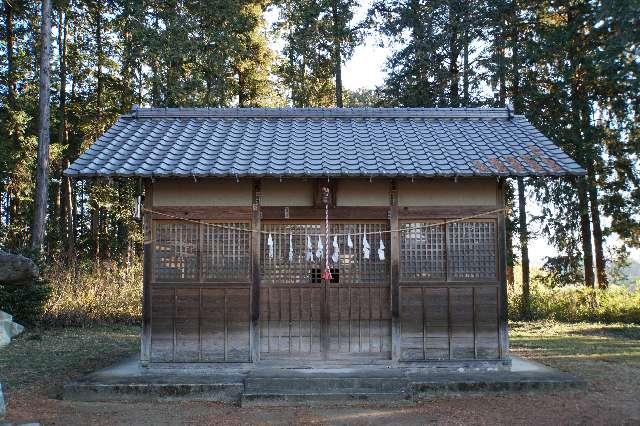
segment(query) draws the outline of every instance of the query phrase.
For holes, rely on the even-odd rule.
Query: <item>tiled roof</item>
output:
[[[64,172],[72,177],[114,176],[161,177],[194,176],[198,177],[287,176],[390,176],[553,176],[585,173],[582,168],[521,116],[511,115],[507,109],[437,109],[415,108],[301,109],[208,109],[135,109],[124,115]]]

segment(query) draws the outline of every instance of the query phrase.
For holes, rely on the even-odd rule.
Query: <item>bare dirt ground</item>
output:
[[[360,424],[403,425],[426,424],[554,424],[640,424],[640,326],[588,324],[561,324],[537,322],[512,324],[511,341],[514,352],[585,378],[589,383],[586,391],[531,394],[440,396],[410,406],[291,408],[240,408],[224,404],[201,402],[123,403],[85,403],[57,400],[61,383],[135,352],[137,343],[137,329],[130,327],[35,331],[23,336],[6,349],[0,350],[0,381],[8,387],[8,421],[16,423],[37,421],[46,424],[62,425],[91,424],[101,425],[248,424]]]

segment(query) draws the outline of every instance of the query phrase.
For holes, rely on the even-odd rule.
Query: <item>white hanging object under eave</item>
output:
[[[363,243],[363,255],[364,259],[369,259],[370,257],[370,245],[367,239],[366,233],[364,233],[363,236],[362,245]]]
[[[316,253],[315,254],[317,259],[321,259],[323,255],[323,253],[324,247],[320,236],[318,236],[317,247]]]
[[[338,243],[337,236],[334,236],[332,246],[333,246],[332,257],[331,257],[334,264],[337,264],[339,260],[339,247]]]
[[[313,262],[314,259],[313,254],[313,250],[311,238],[312,237],[308,236],[307,235],[306,260],[307,261]]]
[[[292,234],[290,234],[289,239],[289,262],[293,262],[294,255],[293,246],[293,241]]]
[[[274,242],[271,233],[268,236],[267,244],[268,248],[268,255],[269,259],[273,259],[274,257]]]
[[[347,247],[350,249],[352,249],[354,246],[350,233],[349,233],[347,237]]]
[[[142,197],[140,196],[138,196],[136,200],[136,203],[134,211],[134,218],[139,220],[140,218],[141,220],[142,210]]]
[[[381,237],[379,243],[378,254],[379,260],[385,260],[385,246]]]

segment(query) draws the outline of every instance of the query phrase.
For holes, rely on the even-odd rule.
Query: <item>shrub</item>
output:
[[[88,262],[70,266],[57,265],[51,267],[47,274],[52,286],[51,294],[44,308],[43,319],[45,323],[53,325],[85,325],[89,323],[132,323],[137,322],[141,319],[142,271],[142,262],[134,260],[130,265],[120,265],[115,262],[104,262],[94,265]]]
[[[18,283],[6,284],[0,283],[0,309],[13,315],[15,321],[23,325],[32,324],[39,320],[43,312],[45,304],[50,294],[50,287],[46,281],[42,279],[36,279]]]
[[[602,290],[589,288],[585,286],[568,286],[552,288],[546,287],[533,279],[531,287],[530,320],[552,320],[564,322],[596,322],[611,323],[615,322],[634,323],[640,323],[640,289],[632,291],[625,287],[614,285]],[[509,319],[514,320],[522,320],[522,306],[521,293],[519,289],[509,294]]]

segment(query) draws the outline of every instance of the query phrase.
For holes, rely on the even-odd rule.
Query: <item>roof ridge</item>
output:
[[[208,107],[200,108],[142,108],[135,105],[129,113],[122,116],[128,118],[452,118],[463,119],[467,118],[488,119],[508,119],[513,116],[507,108],[375,108],[371,107],[351,108],[215,108]]]

